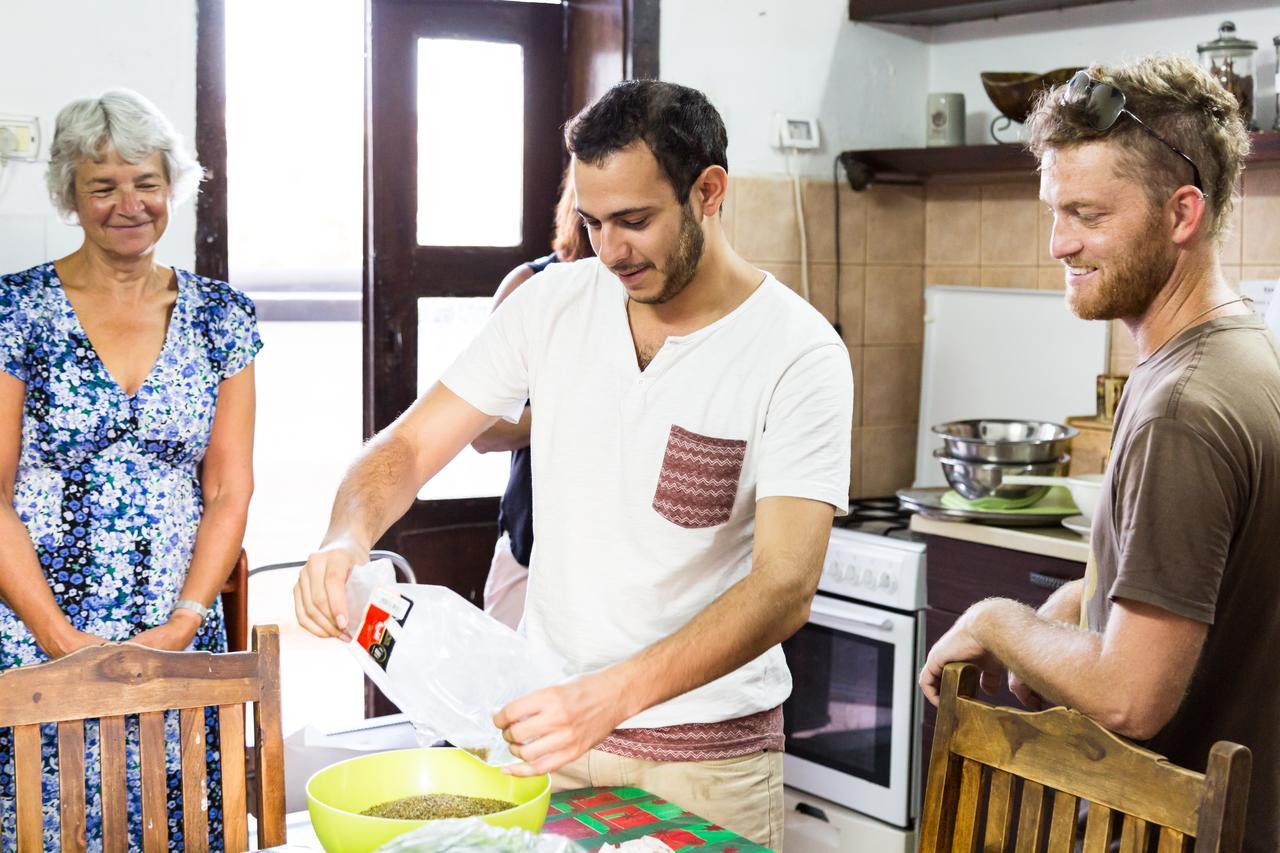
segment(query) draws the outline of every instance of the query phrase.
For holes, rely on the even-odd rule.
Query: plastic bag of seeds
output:
[[[443,850],[452,853],[581,853],[582,849],[563,837],[552,835],[535,835],[520,828],[502,828],[489,825],[477,818],[436,820],[396,838],[377,848],[376,853],[438,853]]]
[[[446,587],[396,583],[393,566],[385,559],[354,568],[346,590],[355,631],[348,647],[369,677],[412,722],[421,745],[431,745],[442,739],[469,751],[495,767],[518,762],[492,720],[493,715],[513,699],[563,680],[567,674],[561,662]]]

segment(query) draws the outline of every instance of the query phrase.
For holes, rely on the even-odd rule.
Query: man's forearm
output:
[[[389,431],[370,442],[345,475],[335,498],[328,529],[324,539],[325,544],[344,537],[352,540],[366,552],[382,535],[411,505],[418,488],[411,473],[414,469],[413,452],[407,442]]]
[[[621,686],[629,717],[657,704],[687,692],[735,670],[789,637],[806,621],[814,590],[803,583],[774,578],[763,572],[754,571],[727,591],[680,630],[609,669]]]
[[[1079,711],[1112,730],[1136,738],[1151,737],[1147,716],[1138,709],[1151,704],[1151,686],[1139,680],[1140,673],[1131,664],[1107,654],[1103,636],[1075,625],[1046,619],[1020,603],[1005,599],[992,599],[976,605],[966,617],[970,634],[1044,699]],[[1181,695],[1176,686],[1168,685],[1176,695]]]

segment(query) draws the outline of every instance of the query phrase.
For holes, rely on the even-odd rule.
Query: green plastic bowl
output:
[[[458,748],[419,748],[367,754],[337,763],[312,774],[305,787],[313,830],[327,853],[367,853],[397,836],[430,822],[363,816],[360,812],[383,802],[421,794],[440,793],[500,799],[516,803],[516,807],[479,818],[489,824],[503,828],[518,827],[535,833],[541,830],[548,810],[551,788],[550,776],[520,777],[507,775]]]

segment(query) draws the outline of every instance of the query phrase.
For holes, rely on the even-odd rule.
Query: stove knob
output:
[[[892,580],[891,575],[887,572],[880,572],[878,587],[882,589],[888,589]]]
[[[864,569],[861,575],[860,584],[869,588],[874,588],[875,584],[875,575],[871,569]]]

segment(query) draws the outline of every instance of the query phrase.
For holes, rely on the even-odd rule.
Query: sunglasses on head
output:
[[[1062,105],[1078,106],[1082,109],[1091,127],[1096,131],[1103,132],[1110,130],[1121,115],[1126,115],[1143,130],[1189,164],[1193,171],[1193,186],[1206,196],[1198,167],[1192,159],[1149,127],[1130,110],[1125,107],[1126,99],[1125,93],[1113,85],[1094,80],[1083,70],[1076,73],[1067,84],[1060,101]]]

